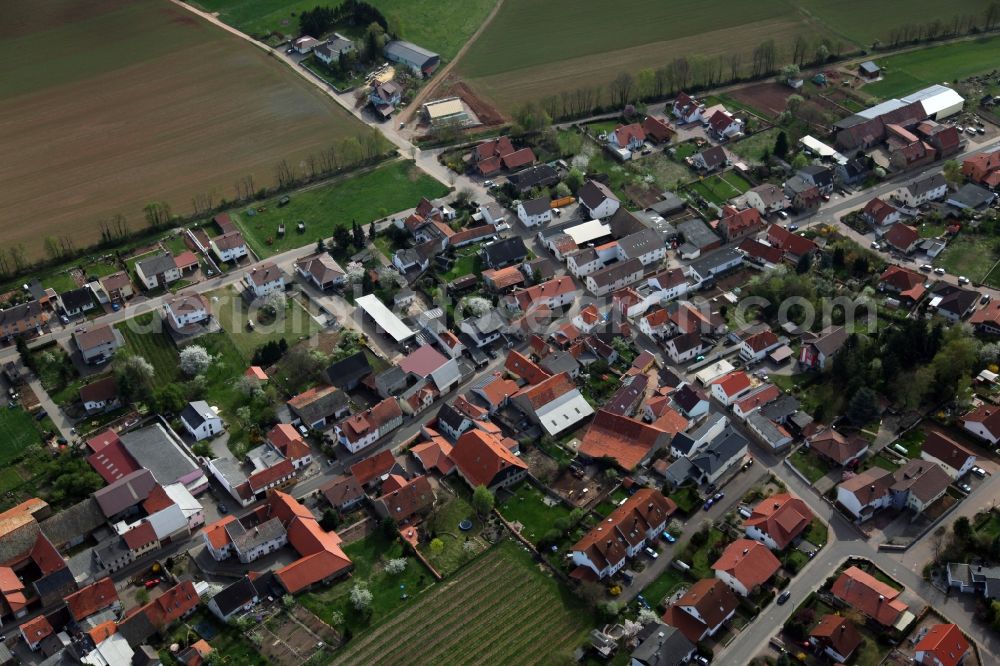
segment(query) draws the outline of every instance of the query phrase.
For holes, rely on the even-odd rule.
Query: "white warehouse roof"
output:
[[[918,101],[922,104],[928,116],[937,117],[942,112],[947,112],[943,115],[950,115],[959,111],[964,105],[964,98],[954,90],[944,85],[936,84],[900,99],[907,104]]]
[[[591,220],[564,230],[567,233],[579,247],[589,242],[611,234],[610,226],[598,220]]]
[[[356,305],[372,318],[381,330],[392,337],[398,344],[414,336],[415,332],[408,327],[373,294],[369,294],[360,297],[355,300]]]

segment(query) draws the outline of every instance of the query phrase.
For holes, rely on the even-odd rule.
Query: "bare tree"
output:
[[[657,98],[664,96],[664,95],[668,89],[668,83],[670,79],[669,72],[666,67],[660,67],[655,70],[654,75],[654,94]]]
[[[130,234],[127,218],[122,213],[118,213],[112,216],[110,224],[111,229],[116,238],[123,239],[127,238]]]
[[[0,275],[7,276],[10,272],[10,263],[8,257],[8,252],[6,248],[0,248]]]
[[[730,81],[735,81],[739,78],[742,67],[742,52],[739,51],[735,51],[730,54],[729,60],[730,74]]]
[[[805,57],[808,50],[808,43],[802,35],[796,37],[793,47],[793,54],[792,61],[800,67],[804,64]]]
[[[679,91],[683,90],[688,87],[691,68],[687,59],[683,57],[673,59],[669,66],[672,76],[672,90]]]
[[[169,223],[171,216],[171,212],[169,204],[162,202],[151,202],[144,207],[144,211],[145,217],[149,226],[155,228],[160,228],[165,226]]]
[[[61,249],[55,236],[48,236],[44,238],[43,244],[46,254],[52,259],[59,259],[61,256]]]
[[[8,252],[15,268],[15,272],[20,272],[28,266],[24,245],[19,243],[8,248]]]
[[[294,175],[292,167],[288,164],[287,160],[283,159],[275,166],[275,174],[279,187],[284,188],[290,186],[294,180]]]
[[[621,73],[611,82],[609,90],[613,104],[623,107],[631,101],[634,85],[634,79],[629,73]]]
[[[1000,21],[1000,3],[996,2],[992,2],[987,8],[984,15],[984,25],[986,30],[993,30],[996,26],[999,19]]]

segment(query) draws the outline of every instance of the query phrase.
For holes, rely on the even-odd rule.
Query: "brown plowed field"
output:
[[[189,213],[194,196],[214,192],[214,199],[233,198],[235,180],[252,173],[257,187],[273,183],[276,163],[286,158],[292,165],[349,136],[363,134],[364,126],[260,50],[193,16],[165,0],[50,0],[42,5],[30,0],[7,0],[0,23],[0,144],[5,150],[0,166],[0,247],[23,242],[30,256],[40,256],[44,236],[68,236],[79,246],[98,239],[98,220],[122,212],[134,230],[145,225],[141,208],[152,200],[167,201],[175,213]]]

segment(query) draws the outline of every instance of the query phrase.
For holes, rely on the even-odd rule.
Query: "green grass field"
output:
[[[562,504],[550,506],[544,502],[545,495],[535,486],[527,482],[523,482],[512,490],[513,495],[498,506],[498,510],[509,521],[523,524],[522,535],[534,543],[538,542],[549,530],[553,529],[555,521],[569,516],[570,510]]]
[[[19,408],[9,408],[3,405],[0,409],[0,465],[7,465],[21,455],[28,447],[41,442],[41,437],[34,418],[27,412]],[[5,477],[4,482],[10,482]]]
[[[690,186],[692,190],[697,192],[707,201],[722,205],[732,198],[740,195],[750,189],[750,184],[740,176],[732,172],[714,175],[694,183]]]
[[[397,161],[362,174],[338,180],[332,184],[292,194],[289,205],[279,208],[275,198],[256,205],[268,209],[251,217],[243,210],[232,216],[259,257],[264,257],[313,243],[320,237],[329,239],[337,226],[350,226],[353,220],[365,226],[365,232],[373,220],[416,206],[421,197],[437,198],[447,194],[448,188],[415,167],[409,161]],[[296,223],[301,220],[306,224],[306,231],[300,235],[296,230]],[[284,238],[278,237],[277,230],[282,221],[287,226]]]
[[[806,449],[800,449],[792,454],[789,458],[791,462],[799,472],[801,472],[811,483],[815,483],[826,475],[830,471],[830,467],[827,463],[812,452]]]
[[[883,69],[884,79],[862,87],[863,91],[880,98],[889,98],[907,95],[923,87],[938,83],[948,84],[955,80],[993,70],[1000,59],[1000,36],[965,41],[928,48],[876,60]]]
[[[261,323],[257,308],[250,308],[233,286],[208,293],[208,297],[212,300],[213,313],[244,358],[249,360],[257,348],[270,341],[275,341],[284,338],[290,347],[300,340],[308,339],[321,328],[296,300],[289,299],[283,316],[270,323]],[[246,325],[249,318],[254,318],[256,327],[249,331]]]
[[[993,244],[985,238],[970,234],[959,234],[949,242],[946,248],[935,260],[935,265],[944,267],[951,274],[964,276],[974,282],[981,282],[999,258],[993,251]],[[989,277],[989,284],[1000,284],[1000,272],[994,270]]]
[[[403,38],[436,52],[448,59],[453,57],[484,20],[494,5],[496,0],[369,0],[371,4],[379,9]],[[318,0],[196,0],[193,4],[209,11],[218,12],[222,20],[253,36],[263,37],[272,32],[276,32],[291,36],[298,35],[298,15],[317,6],[332,6],[338,3],[334,0],[325,3]]]
[[[125,349],[130,353],[144,357],[153,366],[155,379],[158,385],[174,381],[178,376],[178,353],[172,341],[162,329],[159,320],[159,315],[155,313],[147,313],[121,323],[116,326],[122,333],[125,343]]]
[[[771,129],[760,132],[728,145],[729,150],[746,159],[757,162],[761,161],[762,156],[765,151],[769,153],[773,150],[774,144],[781,130],[778,128],[771,128]]]
[[[438,553],[427,544],[421,544],[420,550],[439,574],[446,577],[450,576],[477,554],[489,545],[480,536],[483,526],[482,521],[477,517],[468,500],[471,494],[463,490],[459,495],[440,495],[448,498],[444,503],[435,508],[430,525],[443,544],[443,548]],[[472,529],[463,532],[457,527],[465,519],[472,521]],[[478,551],[466,552],[464,544],[469,540],[477,545]]]
[[[594,621],[579,600],[542,572],[520,546],[507,540],[467,566],[452,580],[421,594],[373,631],[356,637],[335,656],[334,664],[408,663],[420,664],[495,663],[564,663],[573,649],[582,643]]]

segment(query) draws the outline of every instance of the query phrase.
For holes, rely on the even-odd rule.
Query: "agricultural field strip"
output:
[[[470,655],[469,663],[493,663],[490,658],[496,656],[499,648],[506,648],[508,644],[496,645],[499,641],[515,641],[520,647],[512,652],[508,650],[503,652],[504,659],[511,663],[521,663],[519,658],[528,658],[527,652],[531,650],[537,658],[543,656],[539,646],[535,641],[545,635],[552,635],[556,629],[569,629],[572,625],[571,620],[560,607],[550,604],[534,604],[529,614],[519,614],[515,623],[501,625],[508,627],[509,631],[497,632],[493,640],[475,645]],[[546,643],[545,657],[552,653],[551,644]],[[530,631],[524,634],[519,630],[524,627],[531,627]],[[512,610],[523,610],[521,606]]]
[[[485,594],[489,599],[487,588],[497,589],[495,576],[482,576],[475,585],[462,589],[460,599],[447,610],[441,613],[445,605],[445,599],[425,601],[425,605],[430,604],[428,609],[417,608],[399,611],[402,616],[401,621],[393,625],[394,633],[398,635],[422,635],[432,627],[444,634],[444,630],[460,624],[467,624],[489,609],[483,604],[477,613],[470,615],[462,612],[462,600],[477,598]],[[364,655],[364,650],[373,647],[380,652],[384,647],[369,640],[358,648]],[[382,631],[377,629],[370,638],[374,639]],[[523,590],[523,584],[516,589]],[[418,610],[425,611],[418,614]]]
[[[516,572],[516,568],[509,562],[502,560],[492,562],[488,561],[467,568],[455,581],[441,583],[436,594],[424,594],[418,603],[408,608],[405,612],[401,611],[370,634],[364,639],[353,644],[356,648],[354,652],[362,651],[379,640],[381,636],[391,629],[396,635],[404,631],[422,631],[433,625],[440,625],[440,617],[432,613],[450,604],[454,607],[460,607],[444,597],[443,593],[451,586],[462,586],[467,578],[474,577],[474,584],[460,589],[462,598],[471,597],[478,594],[488,587],[496,588],[495,580],[497,572],[508,575]],[[468,619],[468,615],[462,615],[458,620]],[[381,650],[383,645],[375,645],[376,650]]]

